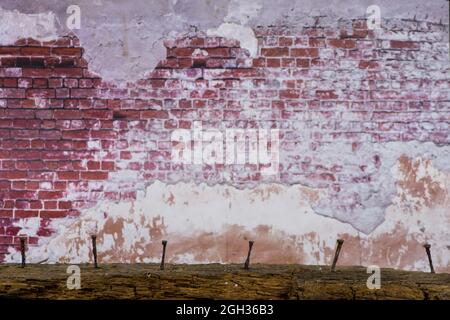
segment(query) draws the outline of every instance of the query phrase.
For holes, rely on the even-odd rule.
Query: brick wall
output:
[[[230,184],[240,188],[271,182],[288,185],[299,184],[328,191],[328,198],[316,208],[325,212],[341,212],[343,217],[360,216],[372,206],[363,195],[383,190],[379,177],[390,173],[383,168],[385,155],[375,146],[391,142],[433,143],[437,146],[449,145],[450,101],[448,52],[444,37],[447,26],[424,21],[402,20],[383,21],[383,30],[368,30],[363,20],[346,21],[352,28],[321,25],[298,27],[254,27],[259,46],[258,55],[253,58],[236,40],[206,36],[200,32],[165,41],[168,56],[141,80],[122,86],[106,82],[90,71],[78,39],[74,36],[63,37],[56,41],[41,42],[31,39],[21,39],[12,46],[0,46],[0,261],[17,248],[19,235],[26,234],[30,248],[55,234],[49,222],[70,217],[78,219],[83,210],[104,201],[126,201],[135,199],[139,187],[157,180],[172,184],[181,181],[206,182],[210,184]],[[277,176],[263,176],[255,165],[206,165],[200,166],[176,164],[171,161],[171,132],[176,128],[190,129],[197,119],[206,128],[271,128],[280,130],[280,170]],[[26,221],[39,217],[35,232],[24,232]],[[386,200],[381,193],[379,210],[384,210]],[[354,224],[361,227],[366,218]]]

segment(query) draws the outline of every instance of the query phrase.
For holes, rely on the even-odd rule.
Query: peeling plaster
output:
[[[88,262],[92,259],[89,247],[89,239],[92,232],[98,232],[98,248],[102,262],[157,262],[160,257],[160,239],[169,239],[169,261],[178,263],[221,262],[240,262],[245,254],[246,240],[255,240],[261,251],[255,250],[254,262],[275,263],[280,260],[294,263],[317,264],[329,264],[332,258],[336,238],[344,238],[346,248],[340,260],[342,264],[377,265],[412,270],[427,270],[428,266],[423,257],[423,242],[432,243],[434,260],[437,270],[448,273],[450,264],[447,245],[450,241],[450,218],[447,212],[449,205],[450,173],[446,159],[448,148],[442,149],[439,157],[428,155],[440,153],[430,144],[410,146],[405,150],[416,150],[415,154],[409,156],[401,155],[383,177],[392,177],[393,192],[386,195],[388,201],[383,211],[384,219],[375,230],[365,235],[350,224],[318,214],[313,208],[330,200],[326,190],[299,185],[262,184],[249,188],[239,189],[229,185],[217,184],[211,187],[205,183],[179,182],[173,185],[157,181],[148,185],[138,196],[136,200],[126,202],[103,201],[84,211],[79,219],[52,220],[50,227],[57,231],[53,238],[42,239],[38,247],[29,247],[29,261],[39,261],[46,257],[50,263],[61,262],[73,263]],[[423,183],[439,186],[440,194],[439,201],[430,201],[429,189],[425,188],[423,193],[414,192],[414,184]],[[19,261],[21,253],[12,251],[8,258],[10,262]],[[405,151],[396,143],[390,143],[389,150],[397,149],[398,155]],[[29,235],[33,235],[35,222],[30,222]]]
[[[412,270],[427,270],[422,244],[427,241],[433,245],[433,257],[437,271],[448,272],[450,263],[448,251],[450,220],[448,209],[450,205],[450,147],[418,142],[391,142],[359,146],[358,152],[344,152],[346,147],[338,143],[320,152],[324,164],[341,163],[344,171],[352,172],[362,161],[366,166],[366,172],[371,172],[378,178],[367,184],[349,184],[343,187],[341,195],[330,194],[330,190],[310,182],[249,184],[245,187],[233,185],[232,181],[227,184],[211,184],[179,181],[170,184],[159,181],[148,183],[125,170],[114,173],[109,180],[99,184],[107,190],[122,189],[124,181],[131,190],[138,191],[136,200],[118,202],[103,200],[93,207],[83,209],[80,218],[52,219],[49,228],[56,230],[52,238],[41,238],[38,247],[29,247],[28,258],[34,263],[48,257],[48,263],[63,262],[77,263],[92,261],[89,238],[92,233],[98,233],[99,256],[102,262],[157,262],[160,257],[160,239],[169,239],[169,261],[181,263],[228,262],[240,262],[245,254],[246,241],[252,239],[256,241],[254,261],[270,263],[284,262],[314,264],[329,264],[332,258],[336,238],[344,238],[346,248],[340,260],[342,264],[378,265]],[[35,236],[39,225],[39,218],[15,222],[26,235]],[[361,202],[357,210],[342,212],[341,203],[352,193],[359,195]],[[8,262],[18,262],[21,254],[11,249]],[[373,162],[373,155],[378,155],[380,164]],[[72,195],[76,197],[77,191],[73,190]]]
[[[10,44],[21,37],[47,37],[54,38],[56,33],[61,36],[71,32],[76,34],[85,50],[85,57],[92,71],[100,75],[104,80],[112,81],[122,86],[128,82],[142,78],[144,74],[152,70],[165,56],[164,39],[182,34],[189,30],[197,31],[216,30],[228,33],[231,25],[236,32],[236,38],[246,41],[242,46],[254,53],[254,42],[248,28],[264,25],[314,25],[321,16],[321,22],[343,28],[339,18],[361,18],[365,16],[367,7],[373,3],[368,0],[356,2],[349,0],[282,1],[262,0],[245,1],[229,0],[212,1],[202,0],[179,0],[175,1],[141,0],[135,1],[131,4],[117,0],[107,0],[97,1],[81,0],[77,2],[81,9],[81,30],[68,30],[65,24],[68,15],[65,10],[74,2],[69,0],[47,0],[31,3],[25,0],[1,0],[0,21],[4,21],[1,26],[9,26],[0,32],[0,44]],[[446,1],[403,1],[378,0],[377,4],[381,9],[382,18],[424,18],[430,21],[439,21],[448,22],[447,7]],[[23,24],[23,28],[16,27]]]
[[[434,260],[438,271],[449,271],[449,257],[446,245],[450,240],[449,230],[450,219],[446,211],[450,203],[448,196],[440,203],[418,209],[414,207],[405,212],[403,208],[407,200],[402,196],[406,191],[397,185],[391,204],[387,209],[385,221],[369,235],[364,235],[348,224],[316,214],[310,206],[327,195],[322,191],[297,185],[264,184],[251,189],[238,189],[231,186],[187,183],[167,184],[157,181],[148,186],[146,190],[136,201],[122,202],[103,201],[96,206],[84,211],[80,219],[53,220],[51,226],[57,230],[55,237],[42,240],[38,247],[30,247],[28,257],[33,263],[47,256],[50,263],[58,262],[77,263],[91,261],[89,241],[93,226],[98,230],[98,246],[101,262],[158,262],[160,257],[160,239],[169,239],[168,258],[170,262],[186,263],[207,262],[240,262],[245,254],[246,240],[256,240],[254,262],[276,263],[280,259],[294,263],[317,264],[330,264],[332,257],[336,238],[340,237],[346,240],[341,263],[346,264],[378,265],[413,270],[427,270],[428,266],[423,257],[422,243],[426,241],[432,243]],[[450,187],[450,174],[439,171],[435,178],[447,195]],[[403,171],[400,160],[395,167],[398,172],[397,180],[402,181],[411,173]],[[10,262],[20,260],[20,252],[13,252],[8,257]],[[429,164],[425,170],[438,170]],[[410,193],[408,197],[421,199],[416,195]]]
[[[258,42],[252,29],[248,27],[233,23],[225,23],[220,25],[217,29],[211,29],[207,30],[207,36],[217,36],[232,39],[239,40],[241,48],[247,49],[252,57],[256,56],[258,52]]]
[[[312,157],[319,157],[324,166],[342,165],[341,175],[347,174],[351,177],[362,173],[371,176],[371,180],[364,183],[356,183],[349,181],[341,183],[341,190],[335,193],[331,192],[328,197],[312,207],[317,213],[336,218],[342,221],[350,223],[356,228],[364,233],[369,234],[383,221],[386,209],[392,202],[392,198],[396,191],[396,162],[403,156],[432,160],[435,167],[450,173],[450,146],[437,146],[430,142],[424,143],[411,142],[367,143],[360,144],[357,151],[351,151],[351,145],[340,143],[333,143],[313,154]],[[304,180],[305,186],[318,187],[313,183]],[[297,150],[296,154],[305,154],[306,150]],[[378,163],[375,159],[380,159]]]
[[[59,37],[57,32],[56,23],[56,17],[53,12],[30,14],[25,14],[15,10],[11,11],[5,10],[0,5],[0,24],[2,27],[0,30],[0,42],[3,44],[12,44],[17,40],[23,38],[32,38],[43,41],[48,41],[57,39]]]
[[[399,175],[396,164],[399,160],[405,157],[413,159],[421,158],[427,163],[433,163],[434,167],[441,171],[450,172],[450,146],[445,145],[439,146],[431,142],[420,142],[419,141],[376,143],[369,141],[359,143],[356,148],[345,141],[337,141],[325,144],[315,150],[311,150],[308,137],[311,137],[311,129],[297,126],[302,135],[301,143],[297,143],[295,148],[280,150],[280,163],[284,165],[291,163],[291,159],[297,159],[297,162],[313,163],[317,166],[327,168],[337,168],[333,178],[335,183],[339,185],[339,189],[335,190],[328,184],[300,173],[287,179],[277,175],[264,177],[266,183],[281,183],[285,185],[299,185],[310,188],[323,190],[327,196],[310,205],[315,213],[336,219],[343,222],[348,223],[361,232],[369,234],[379,226],[384,220],[387,207],[392,204],[392,200],[396,192],[396,185]],[[126,190],[131,191],[144,190],[149,183],[136,171],[126,170],[130,163],[145,160],[148,148],[134,150],[136,155],[127,160],[123,160],[118,163],[119,171],[111,174],[109,180],[102,184],[105,190],[110,191]],[[227,184],[240,189],[257,187],[259,182],[242,180],[231,168],[225,166],[222,170],[214,172],[214,177],[208,180],[208,185]],[[171,183],[186,182],[194,182],[198,184],[203,182],[203,165],[191,165],[184,170],[180,170],[177,175]],[[127,133],[126,140],[139,142],[142,146],[147,146],[151,136],[149,132],[138,129],[133,129]],[[285,168],[294,172],[296,168]],[[361,177],[365,177],[363,181],[357,182]],[[76,196],[76,189],[71,193]],[[297,125],[295,120],[293,126]]]

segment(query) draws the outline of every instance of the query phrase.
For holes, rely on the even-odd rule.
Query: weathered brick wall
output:
[[[258,43],[258,55],[252,57],[236,40],[209,36],[198,32],[166,40],[167,57],[143,79],[121,86],[106,82],[90,71],[77,38],[69,35],[56,41],[42,42],[31,39],[21,39],[14,44],[0,47],[0,261],[13,261],[17,255],[19,235],[27,235],[30,250],[38,248],[63,232],[55,227],[59,221],[76,221],[82,218],[83,212],[105,203],[138,201],[140,192],[157,180],[167,184],[194,182],[195,184],[226,185],[242,189],[271,184],[286,186],[301,185],[310,195],[310,206],[315,212],[350,224],[356,230],[354,235],[347,234],[349,244],[356,243],[344,261],[350,264],[373,261],[386,265],[413,268],[423,257],[421,235],[407,240],[409,226],[398,221],[373,243],[366,239],[366,244],[375,248],[362,259],[360,231],[368,235],[383,222],[386,210],[398,195],[400,212],[405,214],[431,212],[436,205],[448,209],[445,164],[431,173],[431,161],[448,162],[450,106],[448,47],[445,41],[446,25],[415,20],[385,20],[381,30],[368,30],[364,20],[342,21],[342,28],[321,24],[319,19],[314,26],[254,27]],[[264,176],[257,165],[184,165],[171,162],[171,133],[176,129],[192,129],[194,121],[201,121],[204,128],[280,129],[280,166],[278,175]],[[256,254],[257,260],[273,262],[312,262],[301,257],[301,251],[289,251],[289,257],[276,254],[267,238],[270,255]],[[410,257],[403,261],[385,258],[385,237],[395,251],[407,245]],[[320,247],[310,249],[321,263],[332,255],[332,248],[328,244],[321,249],[320,241],[313,237]],[[153,225],[151,239],[171,238],[170,225],[163,228]],[[442,244],[437,268],[448,271],[448,249]],[[133,254],[123,253],[126,259],[115,256],[104,256],[105,261],[140,261],[133,246]],[[218,258],[212,254],[196,256],[195,261],[232,260],[240,257]],[[449,238],[426,229],[425,239],[445,242]],[[147,254],[155,259],[160,256],[156,243]],[[66,252],[59,251],[62,261],[74,260],[73,256],[64,260]],[[115,239],[115,251],[123,243]],[[258,237],[262,232],[259,228],[253,236]],[[81,244],[88,246],[89,241],[81,240]],[[194,253],[203,249],[188,248]]]

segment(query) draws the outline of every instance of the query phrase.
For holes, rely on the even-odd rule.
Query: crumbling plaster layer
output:
[[[199,30],[206,31],[210,34],[233,35],[252,53],[256,54],[255,41],[251,28],[260,25],[312,25],[316,23],[316,17],[321,16],[322,22],[342,28],[340,18],[360,18],[365,17],[368,6],[372,5],[374,1],[328,0],[300,1],[284,0],[279,1],[263,0],[242,1],[232,0],[209,1],[205,0],[141,0],[129,2],[116,0],[83,0],[75,2],[67,0],[61,1],[54,0],[32,1],[0,0],[0,19],[2,27],[0,34],[0,44],[10,44],[19,38],[30,37],[45,40],[54,39],[71,31],[79,37],[82,45],[86,50],[85,55],[91,70],[101,75],[104,80],[112,80],[120,85],[139,79],[147,72],[152,70],[165,56],[164,39],[182,33]],[[399,1],[379,0],[374,3],[381,8],[381,18],[413,18],[448,22],[448,4],[443,0],[425,2],[416,0],[412,1],[405,0]],[[81,29],[68,30],[65,22],[69,16],[66,9],[71,5],[78,5],[81,10]]]
[[[76,263],[92,261],[90,239],[90,234],[97,233],[100,262],[156,262],[160,260],[162,238],[169,241],[168,258],[170,262],[182,263],[209,262],[241,262],[244,256],[248,240],[256,240],[253,262],[278,263],[330,264],[332,258],[336,239],[343,237],[346,241],[340,263],[350,265],[376,265],[413,270],[429,270],[422,243],[431,242],[434,262],[438,271],[449,272],[450,217],[448,213],[450,180],[449,168],[441,169],[445,162],[431,155],[437,150],[427,145],[431,153],[424,152],[421,157],[401,155],[385,175],[393,177],[394,191],[386,208],[384,221],[370,234],[361,233],[349,224],[316,214],[313,207],[330,198],[324,190],[299,185],[263,184],[250,188],[240,189],[227,185],[209,186],[205,184],[186,183],[168,184],[157,181],[149,185],[144,191],[140,192],[136,201],[122,202],[102,201],[96,206],[84,211],[79,219],[53,220],[52,226],[57,231],[53,238],[42,239],[38,247],[30,247],[28,257],[32,263],[46,259],[49,263],[59,262]],[[22,231],[31,235],[36,233],[40,222],[29,219],[23,227]],[[20,252],[11,252],[8,262],[19,262]],[[394,143],[389,146],[393,149],[398,145]]]
[[[309,138],[311,134],[310,129],[299,127],[301,138],[294,148],[280,150],[280,163],[287,171],[296,169],[289,167],[295,158],[297,162],[308,161],[327,168],[337,167],[336,177],[339,190],[335,190],[322,181],[300,174],[285,178],[280,174],[264,176],[264,181],[268,183],[281,183],[287,185],[293,185],[298,184],[309,188],[320,189],[326,192],[326,196],[311,204],[311,208],[318,214],[334,218],[351,225],[359,231],[368,235],[384,221],[386,208],[392,204],[392,200],[396,192],[396,175],[392,172],[400,158],[404,157],[412,159],[421,158],[430,160],[438,170],[450,172],[450,147],[445,145],[439,146],[431,142],[420,142],[416,141],[406,142],[375,143],[368,141],[352,144],[342,141],[324,144],[315,150],[311,150]],[[127,160],[121,160],[117,162],[118,171],[109,175],[109,180],[101,183],[101,189],[111,192],[145,190],[148,182],[139,172],[125,169],[135,162],[144,161],[148,151],[146,147],[142,149],[130,149],[132,156]],[[241,188],[255,188],[260,182],[252,181],[241,181],[238,174],[230,167],[226,166],[217,173],[218,177],[206,181],[211,186],[218,184],[226,184]],[[189,169],[175,173],[172,183],[181,182],[194,182],[198,184],[206,180],[197,178],[203,176],[204,167],[200,165],[190,165]],[[127,135],[127,141],[137,142],[141,146],[147,146],[151,139],[148,133],[139,129],[132,129]],[[426,205],[431,206],[436,200],[433,194],[425,188],[419,197],[426,199]],[[78,196],[77,190],[71,190],[68,196],[68,200],[76,200]],[[113,149],[100,151],[97,155],[99,160]],[[98,182],[91,182],[90,190],[94,190],[99,188]],[[354,182],[362,176],[370,178],[363,181]]]

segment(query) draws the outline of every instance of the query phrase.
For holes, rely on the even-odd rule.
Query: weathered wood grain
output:
[[[22,269],[19,265],[3,264],[0,268],[0,298],[65,299],[237,299],[421,299],[450,299],[450,274],[434,274],[419,272],[411,272],[388,269],[381,269],[381,290],[369,290],[365,284],[369,275],[364,267],[338,267],[334,273],[326,266],[272,265],[254,265],[248,270],[244,270],[242,265],[221,265],[217,264],[199,265],[167,265],[165,270],[160,270],[158,264],[120,264],[100,265],[98,269],[91,265],[81,265],[81,290],[67,290],[66,282],[69,275],[66,272],[68,265],[28,265]]]

